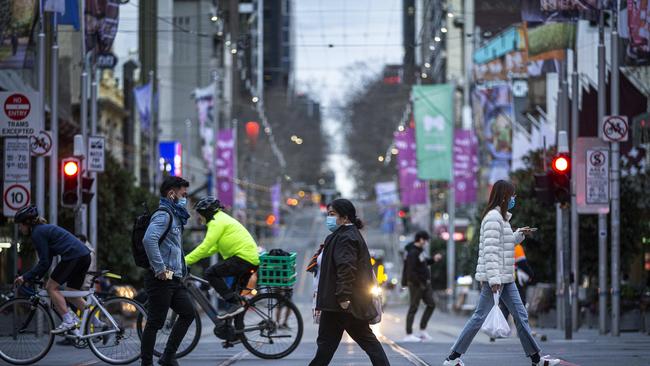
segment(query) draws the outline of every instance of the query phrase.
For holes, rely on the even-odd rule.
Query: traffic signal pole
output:
[[[49,161],[49,170],[50,174],[49,181],[49,223],[55,225],[58,223],[58,171],[59,167],[58,156],[58,133],[59,129],[58,124],[58,54],[59,49],[58,42],[58,29],[57,22],[58,12],[53,12],[53,31],[51,51],[51,114],[50,127],[52,143],[51,146],[51,155]]]
[[[38,111],[38,115],[43,127],[45,127],[45,95],[46,83],[45,78],[46,60],[45,29],[42,7],[39,1],[40,14],[39,19],[39,30],[37,38],[38,56],[37,64],[38,66],[38,86],[39,92]],[[35,171],[36,175],[35,202],[40,215],[44,216],[45,208],[45,170],[44,157],[40,156],[36,158],[36,167]]]
[[[610,142],[611,152],[611,204],[610,208],[611,216],[611,257],[612,307],[612,327],[611,332],[612,336],[620,336],[620,281],[619,277],[620,251],[620,147],[618,142]],[[616,7],[612,14],[611,39],[611,92],[611,115],[619,115],[619,44],[617,28],[618,24],[618,5],[619,1],[616,1]]]
[[[97,179],[97,172],[90,172],[90,177],[93,181],[92,186],[90,191],[93,195],[89,205],[89,226],[88,237],[91,244],[95,250],[96,255],[97,253],[97,199],[98,201],[97,188],[98,184]],[[97,136],[97,119],[98,115],[97,96],[98,92],[97,73],[94,66],[91,70],[91,129],[91,136]],[[84,144],[88,145],[88,139],[84,139]],[[88,151],[89,146],[86,146],[86,151]]]
[[[607,315],[607,222],[607,213],[600,213],[598,216],[598,231],[599,235],[598,248],[598,267],[599,279],[598,283],[599,305],[599,333],[604,335],[607,331],[606,317]],[[599,16],[598,68],[598,126],[603,121],[606,111],[606,92],[605,88],[606,78],[606,60],[604,40],[604,11],[600,9]],[[599,127],[599,137],[602,133]]]
[[[578,290],[580,280],[579,263],[579,216],[577,210],[577,173],[576,169],[571,169],[571,231],[570,235],[571,249],[571,272],[573,275],[573,280],[571,288],[571,317],[573,322],[572,326],[574,331],[578,330],[579,325]],[[577,70],[577,49],[573,54],[573,64],[571,76],[572,83],[571,110],[571,137],[569,141],[569,146],[571,153],[571,162],[577,162],[575,144],[579,135],[579,97],[580,89],[579,76]]]
[[[573,328],[570,291],[571,265],[571,256],[570,213],[568,208],[569,198],[567,203],[566,201],[560,206],[561,220],[562,226],[561,230],[562,266],[562,289],[563,301],[564,323],[565,339],[572,339],[572,334]],[[565,58],[561,63],[561,86],[563,99],[561,105],[561,127],[558,131],[558,153],[569,153],[568,135],[567,132],[569,125],[569,103],[568,80],[568,49],[565,53]],[[570,195],[570,187],[568,192]]]

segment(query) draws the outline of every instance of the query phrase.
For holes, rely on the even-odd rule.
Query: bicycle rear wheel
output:
[[[200,340],[202,329],[201,317],[195,307],[194,309],[194,320],[181,342],[176,353],[176,358],[180,358],[184,357],[194,350]],[[162,354],[169,338],[173,326],[177,318],[177,314],[170,308],[163,326],[158,332],[154,349],[154,355],[160,357]],[[138,318],[138,336],[142,338],[142,333],[146,324],[146,317]]]
[[[248,304],[246,311],[235,319],[237,331],[244,329],[241,337],[242,343],[247,350],[256,356],[263,359],[277,359],[285,357],[294,351],[300,343],[303,332],[303,319],[297,307],[286,297],[277,293],[266,293],[255,296]]]
[[[47,308],[39,302],[35,307],[30,299],[19,298],[6,302],[0,306],[0,359],[15,365],[23,365],[35,363],[44,357],[49,351],[52,346],[55,337],[51,332],[54,327],[54,322]]]
[[[128,298],[120,297],[112,297],[102,302],[102,305],[110,315],[119,327],[115,328],[106,314],[101,310],[99,306],[95,306],[92,312],[90,313],[86,323],[85,335],[92,335],[97,334],[97,336],[88,339],[88,345],[92,352],[100,359],[105,362],[117,365],[130,363],[139,359],[141,351],[141,344],[137,329],[137,319],[145,314],[144,308],[136,301]],[[94,318],[100,321],[90,321]]]

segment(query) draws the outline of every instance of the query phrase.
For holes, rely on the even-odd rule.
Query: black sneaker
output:
[[[222,320],[230,318],[244,311],[244,307],[241,304],[237,303],[226,303],[226,309],[221,313],[217,315],[217,319]]]

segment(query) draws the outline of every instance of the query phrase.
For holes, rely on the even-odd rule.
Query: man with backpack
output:
[[[183,228],[190,216],[186,208],[188,182],[182,178],[171,176],[164,179],[160,188],[161,197],[159,206],[149,218],[146,231],[141,242],[148,260],[148,267],[144,277],[145,290],[148,296],[147,309],[147,322],[142,335],[141,352],[141,366],[153,366],[153,354],[157,331],[161,329],[164,324],[170,306],[178,316],[170,335],[163,354],[158,362],[161,366],[178,366],[174,355],[194,318],[193,306],[189,295],[181,280],[187,272],[182,245],[182,238]],[[138,228],[142,228],[142,217],[138,217],[134,226],[134,256],[138,265],[142,265],[137,248]]]

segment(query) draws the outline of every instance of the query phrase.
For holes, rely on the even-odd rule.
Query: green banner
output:
[[[453,122],[453,86],[449,84],[438,84],[434,85],[425,85],[413,86],[411,97],[413,107],[416,130],[417,164],[418,178],[422,180],[451,181],[452,172]]]

